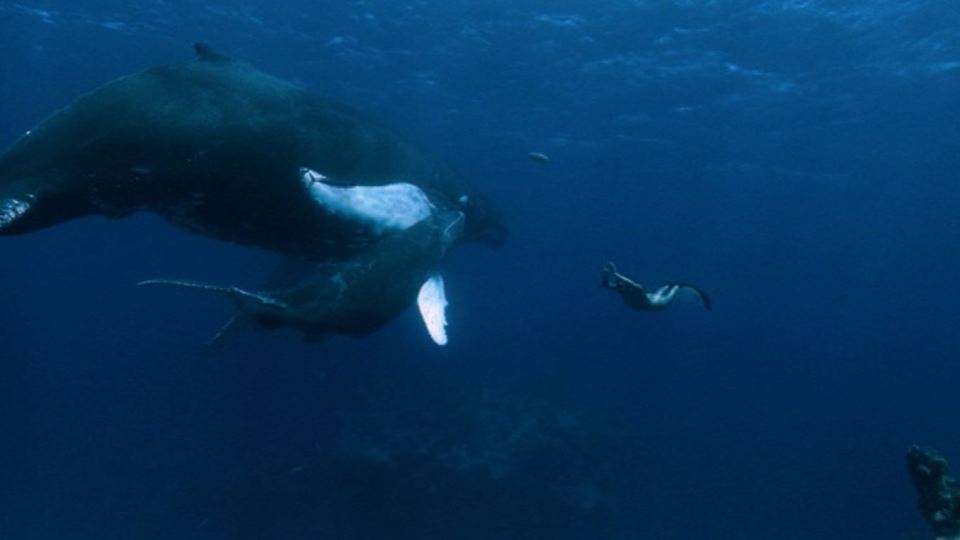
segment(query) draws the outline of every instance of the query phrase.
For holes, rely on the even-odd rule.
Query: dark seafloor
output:
[[[373,337],[308,346],[248,333],[213,359],[195,353],[230,313],[223,301],[178,290],[161,295],[132,286],[144,277],[171,276],[255,286],[271,270],[275,256],[183,233],[149,215],[116,221],[92,217],[0,243],[0,539],[438,538],[856,539],[929,537],[902,461],[908,445],[919,442],[959,461],[960,291],[960,4],[950,1],[429,1],[274,1],[0,1],[0,146],[5,147],[54,110],[114,77],[187,58],[199,38],[266,71],[368,111],[439,153],[500,205],[509,220],[511,238],[503,248],[458,247],[443,264],[451,305],[450,346],[434,348],[412,310]],[[676,306],[661,314],[633,313],[598,283],[606,259],[647,285],[683,279],[708,289],[716,307]],[[548,165],[526,159],[530,150],[550,155]]]

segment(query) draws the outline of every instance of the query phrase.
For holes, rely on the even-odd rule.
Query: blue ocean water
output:
[[[277,257],[182,232],[153,216],[85,218],[0,243],[0,538],[410,538],[823,539],[928,537],[902,462],[908,444],[929,444],[960,463],[960,435],[955,412],[960,353],[957,269],[960,243],[960,7],[954,1],[683,0],[515,1],[315,1],[22,0],[0,4],[0,148],[59,108],[109,80],[159,64],[190,60],[195,40],[375,115],[450,162],[503,209],[512,233],[504,247],[460,246],[442,263],[450,300],[450,345],[432,346],[413,309],[370,338],[306,345],[249,333],[211,359],[196,353],[230,314],[229,306],[207,296],[134,288],[140,279],[167,275],[256,287]],[[684,304],[656,314],[632,312],[598,283],[606,260],[645,285],[682,279],[709,291],[714,310]],[[549,154],[548,165],[526,159],[530,150]]]

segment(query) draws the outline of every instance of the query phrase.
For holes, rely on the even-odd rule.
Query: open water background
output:
[[[7,146],[51,112],[108,80],[158,64],[190,60],[190,43],[204,39],[218,50],[372,113],[450,161],[501,207],[510,223],[511,240],[499,250],[464,245],[443,262],[450,300],[450,346],[432,347],[413,309],[370,338],[307,346],[249,333],[212,360],[195,353],[230,313],[227,304],[204,295],[133,288],[139,279],[164,275],[254,286],[272,269],[274,256],[182,233],[152,216],[83,219],[0,244],[0,537],[13,539],[198,538],[485,538],[811,539],[926,538],[902,459],[909,443],[931,445],[959,464],[960,290],[960,6],[952,0],[510,1],[34,1],[0,1],[0,146]],[[646,285],[677,279],[699,284],[714,296],[714,311],[679,305],[657,315],[630,312],[599,286],[599,268],[608,259]],[[546,167],[524,158],[534,149],[552,156]]]

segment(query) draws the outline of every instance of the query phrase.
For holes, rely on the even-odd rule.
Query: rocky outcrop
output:
[[[930,524],[939,540],[960,540],[960,483],[951,476],[950,467],[946,460],[934,451],[913,445],[907,452],[907,468],[919,497],[919,508],[923,516]]]

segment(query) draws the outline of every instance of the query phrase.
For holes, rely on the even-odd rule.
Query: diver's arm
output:
[[[606,262],[603,267],[602,278],[601,282],[602,286],[609,288],[616,289],[619,284],[619,279],[615,265],[611,262]]]
[[[616,271],[616,268],[612,262],[604,264],[602,282],[603,286],[616,290],[622,297],[627,306],[637,310],[650,311],[658,308],[651,303],[649,296],[643,286],[620,273]]]
[[[602,284],[609,288],[614,288],[620,290],[624,287],[635,288],[642,290],[642,286],[617,271],[613,262],[606,262],[603,268]]]
[[[635,282],[629,278],[619,273],[615,273],[618,280],[623,284],[631,288],[639,291],[645,293],[643,286]]]

